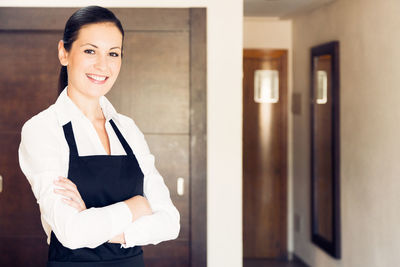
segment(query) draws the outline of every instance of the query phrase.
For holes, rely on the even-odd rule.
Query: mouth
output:
[[[108,76],[97,75],[93,74],[86,74],[86,75],[89,79],[90,80],[94,83],[97,84],[104,84],[108,78]]]

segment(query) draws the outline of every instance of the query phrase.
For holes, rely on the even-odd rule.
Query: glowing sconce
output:
[[[254,101],[258,103],[277,103],[279,99],[279,72],[276,70],[255,70],[254,75]]]
[[[322,70],[318,70],[317,73],[317,84],[316,89],[317,87],[316,98],[316,103],[319,104],[326,104],[327,102],[327,80],[328,80],[327,76],[327,72]]]

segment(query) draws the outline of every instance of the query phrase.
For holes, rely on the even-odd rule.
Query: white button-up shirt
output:
[[[50,244],[50,232],[54,232],[60,242],[66,247],[73,249],[85,247],[94,248],[106,242],[118,234],[124,233],[126,244],[122,244],[121,249],[138,245],[156,244],[162,241],[174,239],[178,236],[180,225],[180,214],[171,201],[169,191],[154,164],[154,157],[150,152],[143,135],[132,119],[117,112],[104,95],[100,99],[100,105],[106,120],[105,127],[109,138],[111,155],[127,155],[108,120],[113,120],[132,149],[137,159],[144,176],[144,195],[150,203],[153,214],[141,217],[133,222],[129,207],[122,201],[108,206],[97,208],[90,208],[80,212],[63,201],[64,196],[54,192],[54,188],[60,188],[52,182],[59,176],[68,177],[69,157],[69,148],[65,138],[62,126],[71,121],[79,156],[96,155],[107,155],[94,126],[68,96],[66,87],[53,105],[28,120],[22,128],[19,150],[19,158],[20,166],[30,184],[40,209],[42,225],[47,235],[47,243]]]

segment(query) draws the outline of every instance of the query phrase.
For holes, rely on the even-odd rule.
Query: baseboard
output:
[[[305,266],[309,267],[309,265],[307,264],[299,257],[294,253],[290,253],[292,258],[294,262],[298,262],[304,265]]]

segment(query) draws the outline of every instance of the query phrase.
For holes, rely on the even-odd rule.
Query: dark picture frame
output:
[[[339,41],[335,41],[319,45],[311,48],[311,84],[310,101],[311,105],[310,109],[311,123],[310,127],[311,139],[311,234],[312,242],[335,258],[340,259],[341,255],[340,202],[340,114],[339,104],[340,100],[339,90],[340,86],[339,77]],[[321,88],[325,88],[325,98],[320,97]]]

